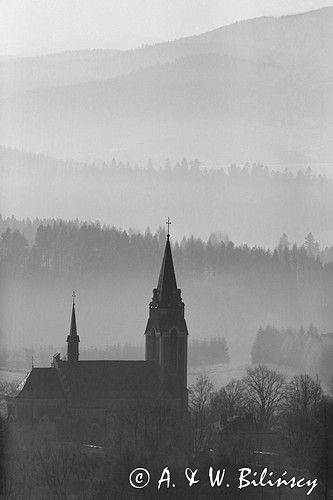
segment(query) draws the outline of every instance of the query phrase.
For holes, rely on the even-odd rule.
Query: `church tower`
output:
[[[170,221],[168,218],[168,231],[165,249],[157,287],[153,291],[153,298],[149,305],[149,317],[145,333],[146,341],[146,361],[154,360],[158,366],[161,384],[170,392],[180,397],[185,405],[187,402],[187,354],[188,332],[186,322],[184,316],[184,304],[181,297],[181,291],[177,286],[170,243],[169,227]]]
[[[77,362],[79,358],[79,344],[80,340],[77,331],[76,321],[75,308],[75,298],[76,296],[74,291],[72,297],[73,297],[72,312],[70,330],[70,332],[67,338],[67,360],[70,362]]]

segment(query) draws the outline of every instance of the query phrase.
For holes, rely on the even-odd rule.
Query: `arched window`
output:
[[[172,371],[173,372],[177,370],[178,360],[178,334],[176,329],[173,329],[170,334],[170,346],[169,353],[170,357],[169,360],[170,371]]]
[[[156,336],[155,346],[156,360],[158,362],[160,362],[160,354],[161,338],[159,334],[158,336]]]

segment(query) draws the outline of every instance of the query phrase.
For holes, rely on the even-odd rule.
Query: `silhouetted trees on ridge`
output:
[[[8,368],[12,370],[19,369],[29,369],[33,360],[34,366],[38,367],[49,366],[53,356],[58,351],[58,347],[51,345],[36,345],[27,347],[18,346],[10,348],[3,346],[0,347],[0,368]],[[228,346],[224,336],[207,339],[190,339],[188,349],[188,362],[189,366],[225,364],[229,363],[230,359]],[[111,359],[120,360],[133,360],[144,359],[145,355],[144,350],[144,345],[132,344],[126,342],[122,344],[118,343],[101,346],[86,346],[82,345],[80,349],[80,359],[85,360],[107,360]],[[66,357],[66,352],[63,345],[61,351],[62,357]]]
[[[333,295],[333,262],[323,260],[330,256],[319,248],[313,236],[307,235],[304,245],[291,245],[286,234],[282,235],[274,250],[256,246],[236,245],[225,234],[215,233],[207,241],[191,236],[173,244],[173,254],[179,283],[183,290],[185,303],[190,309],[191,328],[195,338],[226,337],[233,359],[237,345],[241,340],[243,352],[249,352],[259,326],[272,322],[279,329],[290,327],[297,331],[302,324],[315,323],[321,333],[332,331],[333,319],[332,299]],[[76,286],[86,297],[93,292],[92,301],[101,299],[104,293],[117,305],[119,317],[126,312],[126,303],[119,294],[126,294],[135,288],[136,292],[131,298],[134,311],[142,306],[142,296],[137,284],[146,289],[145,295],[148,301],[160,267],[166,239],[165,227],[153,233],[148,229],[142,233],[94,223],[75,221],[50,220],[39,224],[34,241],[29,244],[23,234],[24,222],[19,221],[22,230],[6,228],[0,237],[0,268],[1,278],[12,294],[25,290],[22,299],[22,309],[15,312],[22,324],[30,305],[30,290],[34,290],[34,298],[47,306],[48,293],[51,301]],[[277,348],[258,361],[279,364],[288,364]],[[204,356],[204,344],[198,345],[206,365],[226,361],[228,357],[218,356],[218,362],[209,348]],[[128,322],[120,322],[117,333],[125,338],[134,326]],[[43,338],[40,323],[29,317],[29,328],[35,329],[35,338]],[[103,318],[108,317],[109,311],[103,300],[99,304]],[[10,330],[3,322],[2,327],[11,338],[18,335],[19,330]],[[280,341],[280,337],[272,334],[269,342],[276,346]],[[107,326],[102,323],[100,335],[106,335]],[[316,360],[317,351],[305,349],[307,353],[311,352]],[[7,303],[16,304],[13,295]],[[96,325],[90,325],[86,318],[85,324],[93,329]],[[329,350],[324,350],[321,356],[328,356]],[[193,344],[193,358],[197,357]],[[327,366],[329,359],[321,364]],[[328,378],[323,371],[322,378]],[[142,321],[137,316],[135,321]]]
[[[146,269],[159,260],[164,247],[166,235],[165,228],[160,228],[154,235],[148,227],[144,234],[130,230],[126,231],[96,222],[89,222],[54,220],[45,221],[35,220],[18,221],[12,218],[8,219],[0,218],[0,227],[3,231],[0,240],[0,263],[2,268],[31,273],[40,272],[50,272],[61,275],[70,272],[85,273],[91,271],[96,273],[118,271],[123,268],[127,270]],[[304,246],[289,245],[288,237],[283,233],[277,247],[273,250],[257,247],[250,247],[246,244],[237,246],[225,235],[211,235],[207,242],[195,237],[183,238],[180,243],[175,242],[173,246],[174,255],[178,267],[195,274],[206,274],[212,272],[229,271],[236,267],[244,271],[257,271],[260,275],[266,271],[282,273],[291,271],[298,278],[300,274],[307,271],[320,272],[324,269],[330,273],[332,266],[333,248],[320,249],[312,234],[306,236]],[[34,240],[29,243],[25,233],[32,237],[35,230]]]
[[[333,334],[328,334],[320,335],[317,328],[310,324],[307,330],[302,327],[298,330],[290,328],[284,329],[279,329],[273,326],[260,327],[258,331],[252,348],[251,355],[252,363],[260,363],[282,365],[290,367],[300,371],[304,371],[318,377],[327,384],[331,382],[333,375]]]
[[[214,167],[208,166],[197,158],[189,159],[185,157],[177,161],[167,158],[163,161],[157,161],[149,158],[145,165],[118,160],[114,158],[108,162],[104,161],[89,162],[67,161],[57,159],[40,154],[26,152],[11,148],[0,147],[0,163],[2,167],[0,173],[7,173],[7,169],[21,175],[47,177],[60,177],[69,178],[74,176],[78,178],[100,178],[129,176],[140,178],[160,178],[178,181],[184,178],[189,181],[193,178],[198,178],[210,180],[214,182],[223,180],[227,183],[272,182],[292,183],[294,187],[298,185],[333,185],[333,181],[322,174],[318,175],[309,167],[300,168],[295,174],[287,168],[283,170],[272,169],[261,163],[251,163],[247,162],[243,165],[232,164],[227,167],[218,166]]]

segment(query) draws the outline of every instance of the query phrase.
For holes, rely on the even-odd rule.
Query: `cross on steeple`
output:
[[[171,224],[171,223],[169,216],[166,223],[168,227],[167,235],[168,239],[170,236],[169,231],[169,227]]]
[[[167,235],[162,263],[157,285],[153,290],[153,296],[149,306],[149,316],[145,332],[146,344],[146,361],[154,362],[157,368],[161,385],[180,399],[182,409],[187,409],[187,356],[188,332],[184,314],[184,304],[181,297],[181,291],[177,286],[176,277],[173,262],[170,238],[170,218],[168,217],[166,222],[167,226]]]
[[[67,360],[70,362],[77,362],[79,358],[79,344],[80,340],[77,331],[76,321],[75,304],[76,293],[73,290],[72,297],[73,301],[70,327],[70,331],[67,337]]]

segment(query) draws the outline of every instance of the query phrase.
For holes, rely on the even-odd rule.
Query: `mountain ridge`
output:
[[[4,85],[10,91],[2,93],[0,130],[3,144],[62,158],[73,158],[95,155],[106,159],[116,154],[133,161],[149,157],[186,156],[214,162],[251,161],[274,162],[331,161],[333,154],[330,137],[333,133],[332,62],[333,30],[328,29],[333,22],[333,7],[306,13],[294,24],[290,16],[279,18],[258,18],[237,23],[237,36],[234,35],[235,24],[229,25],[232,32],[226,35],[226,27],[218,28],[219,40],[211,32],[196,36],[197,43],[188,42],[194,37],[124,52],[117,52],[109,59],[109,51],[97,51],[89,55],[90,65],[86,64],[86,51],[81,61],[70,53],[68,66],[51,62],[43,68],[34,66],[22,68],[21,78],[11,82],[17,70],[7,73],[3,65]],[[209,36],[209,43],[201,38]],[[271,20],[276,28],[271,28]]]
[[[167,44],[171,44],[175,42],[186,41],[215,33],[225,29],[232,28],[236,26],[253,22],[260,20],[271,20],[276,21],[283,20],[287,20],[291,18],[299,18],[307,16],[314,13],[318,14],[324,11],[328,11],[333,12],[333,3],[332,6],[326,6],[316,9],[278,16],[256,16],[256,17],[239,20],[223,25],[217,27],[202,33],[189,35],[169,40],[166,40],[152,44],[144,44],[141,46],[135,47],[131,49],[117,49],[98,47],[100,48],[84,49],[71,49],[54,52],[49,52],[38,55],[17,56],[13,55],[8,56],[6,55],[0,54],[0,58],[9,59],[20,59],[24,60],[33,59],[38,59],[48,57],[55,57],[65,55],[90,53],[95,52],[123,53],[128,52],[139,51],[147,48],[166,45]]]
[[[230,54],[236,56],[240,51],[248,57],[264,57],[258,51],[258,43],[253,47],[255,32],[251,31],[254,25],[272,22],[276,28],[294,17],[298,22],[301,17],[313,22],[313,17],[321,17],[321,24],[325,25],[330,22],[333,28],[333,7],[325,7],[316,10],[290,16],[274,17],[259,17],[230,24],[197,35],[193,35],[129,50],[97,49],[74,51],[66,51],[29,57],[11,58],[7,62],[0,59],[0,73],[2,81],[2,93],[11,92],[12,88],[18,85],[19,89],[26,87],[36,87],[48,84],[53,85],[53,78],[61,85],[69,80],[73,83],[88,79],[97,80],[131,72],[141,66],[145,67],[158,62],[168,62],[182,55],[186,56],[190,53],[201,51],[201,53],[229,50]],[[221,39],[217,45],[210,39],[218,34],[228,38],[236,30],[236,42],[232,40],[232,47],[221,47]],[[239,29],[250,29],[251,34],[250,39],[247,35],[246,44],[239,48]],[[69,57],[73,67],[66,66],[66,61]],[[320,39],[321,46],[325,41],[325,36]],[[267,52],[267,49],[260,47],[260,52]],[[207,38],[212,46],[207,49]],[[83,69],[82,62],[90,66]],[[227,38],[222,44],[231,43]],[[20,85],[15,79],[22,80]],[[204,41],[202,46],[198,48],[198,45]],[[259,35],[262,36],[262,27]],[[75,57],[79,58],[76,62]]]

